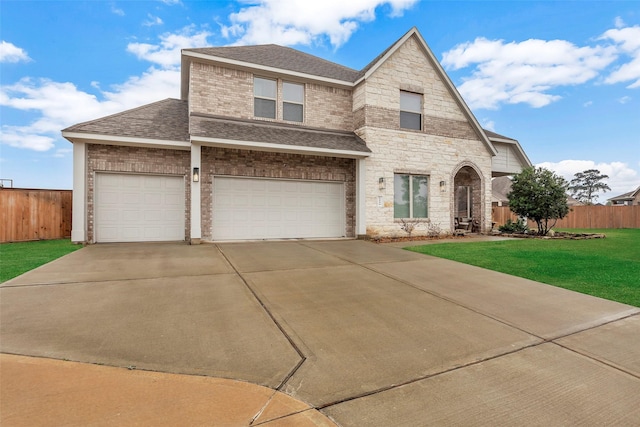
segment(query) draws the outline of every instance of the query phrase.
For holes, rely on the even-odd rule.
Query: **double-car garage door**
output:
[[[215,240],[296,238],[315,238],[340,237],[345,235],[345,205],[344,184],[336,182],[284,180],[280,179],[262,179],[227,177],[215,177],[213,188],[213,226],[212,235]]]
[[[226,177],[215,177],[213,182],[212,225],[211,233],[214,240],[272,239],[283,238],[316,238],[341,237],[345,235],[345,192],[343,183],[332,182]],[[185,190],[184,177],[178,176],[107,173],[96,173],[95,178],[94,241],[99,242],[179,241],[185,240]],[[207,205],[202,209],[211,209]]]

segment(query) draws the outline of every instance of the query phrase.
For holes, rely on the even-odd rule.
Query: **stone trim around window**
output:
[[[402,173],[394,173],[394,219],[425,219],[429,217],[428,207],[429,205],[429,182],[430,180],[428,175],[418,175]]]
[[[400,90],[400,128],[420,131],[423,127],[422,122],[422,117],[423,95],[421,94]]]

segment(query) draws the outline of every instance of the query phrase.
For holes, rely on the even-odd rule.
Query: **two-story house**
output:
[[[74,161],[73,242],[182,241],[190,242],[249,239],[369,237],[403,235],[402,220],[413,219],[419,223],[413,234],[425,234],[427,221],[446,232],[453,230],[455,217],[477,218],[483,231],[491,225],[491,177],[516,173],[531,163],[516,140],[483,130],[416,28],[412,29],[361,70],[354,70],[290,48],[272,45],[186,49],[182,51],[181,99],[168,99],[64,129],[62,135],[73,143]]]
[[[617,206],[619,205],[623,206],[640,205],[640,186],[634,190],[608,199],[611,205]]]

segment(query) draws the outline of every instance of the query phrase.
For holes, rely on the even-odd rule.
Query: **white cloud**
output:
[[[158,0],[167,5],[181,5],[183,4],[181,0]]]
[[[629,62],[623,64],[617,68],[605,79],[605,83],[612,84],[632,81],[627,88],[631,89],[640,88],[640,26],[632,26],[634,27],[619,28],[608,30],[599,38],[602,40],[611,40],[616,43],[617,47],[622,54],[631,58]]]
[[[54,147],[54,138],[33,133],[28,127],[23,127],[7,126],[3,125],[0,134],[0,139],[2,143],[13,147],[22,148],[38,151],[46,151]]]
[[[129,78],[126,82],[112,86],[112,91],[105,91],[102,93],[107,100],[102,103],[106,104],[109,102],[120,106],[115,111],[120,111],[156,101],[169,97],[176,98],[180,97],[180,71],[176,69],[162,69],[150,68],[140,76],[134,76]],[[98,115],[94,117],[99,117],[102,115]]]
[[[56,151],[53,155],[53,157],[57,158],[61,158],[66,157],[73,152],[73,149],[69,148],[60,148],[56,150]]]
[[[167,33],[161,36],[159,45],[147,44],[145,49],[141,49],[138,58],[161,65],[159,67],[153,66],[139,76],[132,76],[120,84],[111,85],[108,89],[101,89],[99,82],[91,82],[91,86],[96,90],[95,94],[82,91],[72,82],[58,82],[47,79],[24,78],[12,85],[8,85],[0,87],[0,105],[18,110],[37,114],[36,119],[24,126],[3,125],[0,142],[15,147],[41,151],[46,151],[54,148],[56,139],[60,134],[60,130],[73,124],[104,116],[170,97],[179,97],[180,77],[179,65],[180,61],[180,49],[184,48],[204,45],[209,32],[194,32],[191,27],[174,34]],[[128,50],[134,49],[130,43]]]
[[[487,119],[483,119],[482,123],[482,127],[487,130],[496,132],[495,131],[495,122],[491,120]]]
[[[618,102],[621,104],[625,104],[629,102],[632,98],[629,96],[624,96],[620,98],[619,97]]]
[[[485,38],[478,38],[471,42],[463,43],[444,53],[442,62],[445,67],[452,70],[474,67],[471,76],[463,79],[463,83],[458,88],[462,95],[472,108],[496,109],[500,104],[511,104],[524,103],[536,108],[543,107],[562,98],[558,95],[550,93],[555,87],[581,84],[595,78],[599,73],[616,59],[616,48],[610,46],[580,47],[563,40],[554,40],[548,41],[535,39],[508,43],[503,40],[489,40]]]
[[[119,16],[125,16],[125,12],[120,8],[116,7],[114,3],[111,3],[111,12]]]
[[[361,22],[369,22],[375,19],[376,9],[380,7],[390,7],[390,16],[398,16],[415,4],[417,0],[325,0],[321,1],[293,0],[287,2],[285,6],[281,0],[258,0],[230,15],[231,25],[221,27],[222,35],[227,38],[240,37],[233,43],[237,45],[275,43],[285,45],[310,44],[317,41],[322,37],[328,37],[331,45],[338,47],[345,43],[356,30]]]
[[[160,17],[149,14],[148,13],[148,18],[147,20],[143,22],[143,26],[150,26],[161,25],[164,23],[162,19]]]
[[[583,106],[583,107],[587,108],[585,107],[589,107],[593,105],[593,101],[588,101],[584,103]]]
[[[535,165],[546,168],[551,170],[563,177],[568,181],[574,178],[575,173],[584,171],[590,169],[597,169],[602,173],[610,177],[603,181],[608,184],[611,189],[611,192],[599,193],[599,199],[595,202],[606,203],[607,199],[632,190],[636,188],[640,185],[640,173],[632,168],[626,163],[622,162],[598,163],[591,160],[564,160],[556,163],[550,162],[545,162]]]
[[[626,26],[625,21],[624,23],[623,19],[619,16],[614,19],[614,26],[617,28],[622,28]]]
[[[160,44],[136,43],[130,43],[127,47],[127,51],[134,54],[140,59],[154,63],[166,68],[178,66],[180,62],[181,49],[199,47],[203,47],[207,45],[207,38],[212,34],[207,31],[194,32],[194,27],[190,26],[184,28],[177,33],[166,33],[160,36]]]
[[[9,42],[2,40],[0,44],[0,63],[10,63],[25,62],[32,61],[25,50]]]

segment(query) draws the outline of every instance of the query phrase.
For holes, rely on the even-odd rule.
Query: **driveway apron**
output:
[[[523,279],[364,241],[290,241],[239,243],[193,246],[173,244],[96,245],[82,249],[0,286],[0,350],[5,353],[40,356],[182,374],[193,374],[247,381],[279,390],[320,410],[342,426],[435,425],[538,425],[593,424],[628,425],[640,417],[640,370],[637,362],[640,351],[640,309],[572,292]]]

